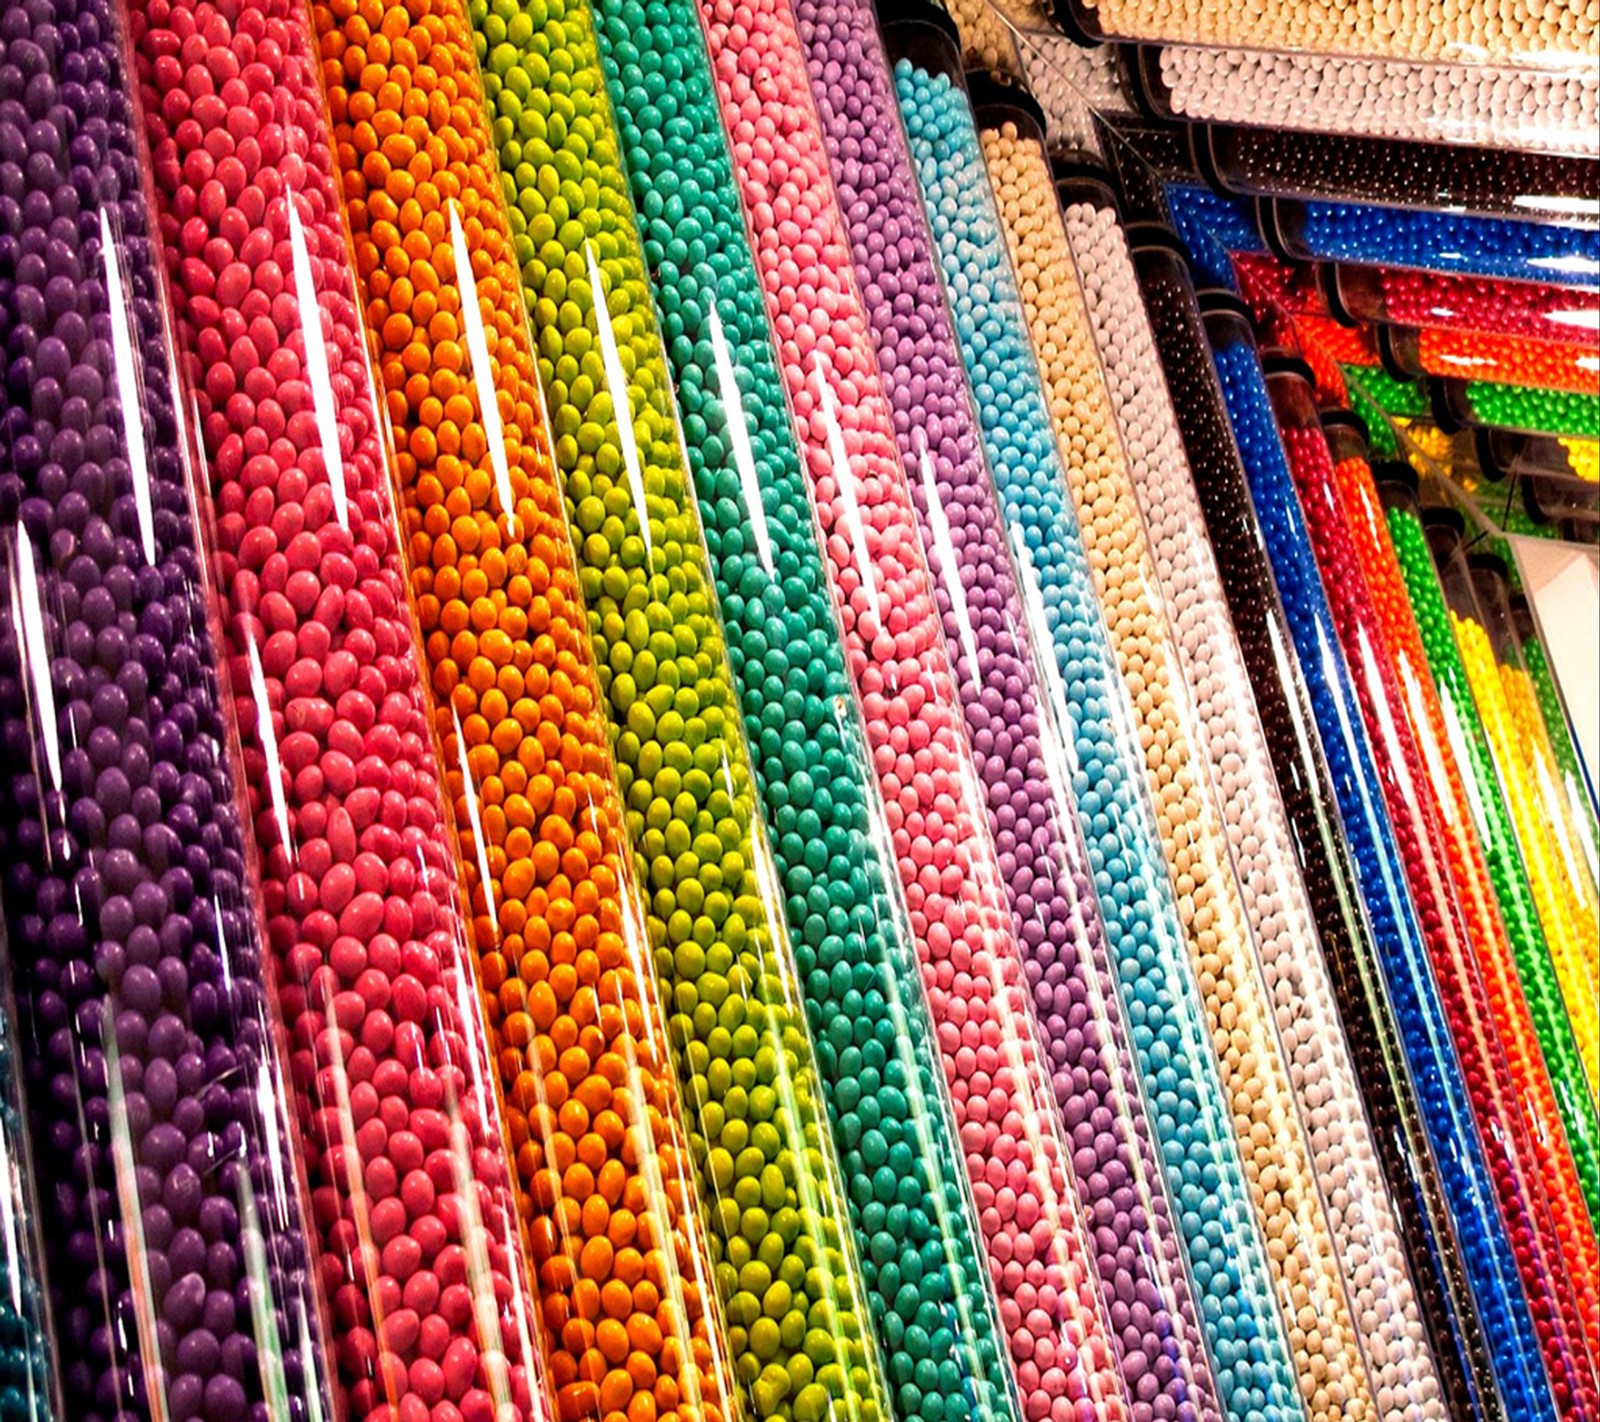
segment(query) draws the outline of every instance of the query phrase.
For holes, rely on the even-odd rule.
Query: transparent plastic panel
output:
[[[1207,531],[1219,577],[1297,848],[1297,855],[1354,1066],[1395,1208],[1435,1364],[1452,1419],[1503,1417],[1486,1343],[1455,1246],[1450,1194],[1434,1166],[1423,1112],[1434,1108],[1440,1093],[1414,1089],[1399,1031],[1383,984],[1376,936],[1398,914],[1409,924],[1410,906],[1402,887],[1382,880],[1394,893],[1390,920],[1364,914],[1357,865],[1382,864],[1358,835],[1347,840],[1328,763],[1318,743],[1310,694],[1303,682],[1262,539],[1250,513],[1248,487],[1211,362],[1195,357],[1204,350],[1205,332],[1171,233],[1145,227],[1128,235],[1136,244],[1133,259],[1192,477],[1190,497],[1199,504],[1182,522],[1188,539]]]
[[[683,54],[686,39],[665,23],[633,25],[602,5],[594,18],[567,12],[559,40],[584,91],[598,93],[602,62],[616,107],[609,116],[595,103],[603,162],[624,166],[640,205],[630,213],[624,179],[607,175],[602,182],[639,234],[632,240],[609,228],[636,273],[648,259],[655,305],[666,359],[684,416],[685,445],[773,851],[860,1258],[894,1400],[909,1417],[974,1398],[981,1418],[1008,1419],[1010,1386],[985,1288],[964,1171],[943,1097],[942,1069],[919,993],[905,994],[915,963],[883,847],[871,838],[869,777],[794,442],[704,59],[691,83],[660,93],[663,66]],[[526,146],[510,123],[520,79],[508,68],[496,94],[502,162],[517,177]],[[652,108],[651,91],[684,120],[677,153],[640,112]],[[521,34],[518,69],[537,68],[534,55],[556,32]],[[680,224],[697,235],[694,250],[678,236]]]
[[[1474,959],[1468,917],[1474,889],[1440,822],[1441,809],[1432,793],[1432,768],[1410,725],[1383,624],[1372,602],[1343,518],[1332,496],[1332,462],[1306,387],[1291,371],[1266,382],[1287,462],[1367,729],[1375,744],[1396,843],[1418,911],[1427,950],[1493,1176],[1555,1399],[1564,1415],[1583,1415],[1592,1405],[1592,1373],[1575,1315],[1575,1299],[1558,1246],[1552,1251],[1555,1227],[1512,1087],[1512,1075],[1494,1025],[1487,993]]]
[[[1484,1078],[1464,1072],[1443,1003],[1446,987],[1434,978],[1424,932],[1438,933],[1440,909],[1426,898],[1414,903],[1407,870],[1420,851],[1409,828],[1402,840],[1381,795],[1407,765],[1391,757],[1377,759],[1366,737],[1356,682],[1347,669],[1248,326],[1230,311],[1208,315],[1205,330],[1249,488],[1208,495],[1207,523],[1215,531],[1225,519],[1251,527],[1267,553],[1332,779],[1401,1040],[1450,1206],[1457,1241],[1508,1418],[1554,1419],[1558,1412],[1519,1268],[1532,1236],[1525,1225],[1514,1239],[1507,1231],[1497,1204],[1503,1192],[1511,1197],[1521,1221],[1531,1207],[1497,1137],[1480,1139],[1472,1110]]]
[[[1004,109],[979,107],[979,126],[999,212],[988,221],[1003,236],[1018,274],[1012,309],[1027,322],[1084,548],[1140,734],[1147,786],[1184,928],[1191,969],[1199,986],[1247,1179],[1251,1185],[1303,1398],[1311,1419],[1373,1415],[1371,1384],[1343,1287],[1334,1246],[1257,958],[1249,922],[1207,772],[1197,748],[1194,712],[1177,661],[1177,637],[1167,622],[1084,296],[1038,134],[1011,120]]]
[[[1142,56],[1141,69],[1158,73],[1157,100],[1173,116],[1299,130],[1600,158],[1600,72],[1582,67],[1559,73],[1472,64],[1414,63],[1341,59],[1266,50],[1214,49],[1177,43]]]
[[[1544,885],[1557,900],[1548,906],[1562,930],[1548,938],[1564,1001],[1594,1090],[1600,1075],[1595,1067],[1600,1050],[1600,985],[1597,981],[1600,923],[1592,869],[1579,837],[1578,817],[1571,813],[1530,678],[1524,666],[1502,588],[1489,573],[1475,578],[1469,569],[1455,566],[1457,549],[1434,534],[1434,542],[1457,641],[1479,711],[1491,733],[1500,776],[1514,799],[1525,801],[1530,822],[1521,828],[1523,854],[1544,870]]]
[[[1,325],[9,369],[0,407],[0,712],[7,764],[1,846],[10,973],[19,1007],[32,1171],[42,1214],[8,1215],[20,1178],[0,1191],[11,1252],[1,1405],[57,1417],[222,1422],[326,1418],[331,1404],[313,1266],[290,1147],[292,1096],[270,1010],[261,926],[200,541],[205,515],[192,500],[189,436],[168,340],[157,225],[144,185],[135,101],[119,16],[108,6],[36,3],[0,11]],[[36,1227],[45,1242],[61,1393],[52,1399],[48,1354],[27,1354],[26,1313],[45,1306],[15,1253]],[[0,1118],[14,1149],[20,1120]]]
[[[1079,1202],[1093,1225],[1094,1261],[1135,1418],[1148,1419],[1168,1409],[1216,1419],[1218,1404],[1125,1032],[1117,1016],[1098,911],[1059,752],[1054,708],[1038,672],[953,318],[947,309],[934,239],[922,210],[911,152],[899,123],[891,53],[923,68],[958,74],[960,61],[955,31],[934,8],[902,6],[880,43],[869,6],[848,0],[829,7],[800,3],[796,14],[817,70],[838,81],[813,85],[860,286],[955,680],[956,691],[1047,1056],[1050,1084],[1069,1136]]]
[[[446,578],[436,639],[453,702],[481,718],[446,740],[468,771],[510,752],[527,773],[530,806],[588,816],[556,769],[603,765],[603,747],[583,742],[605,725],[615,757],[627,845],[646,893],[645,930],[686,1106],[688,1145],[707,1220],[713,1283],[724,1307],[732,1367],[720,1362],[708,1326],[687,1359],[673,1343],[666,1402],[691,1412],[727,1409],[721,1388],[732,1381],[757,1414],[805,1417],[828,1411],[869,1422],[886,1409],[843,1219],[844,1208],[754,802],[692,508],[687,505],[674,422],[641,272],[627,264],[637,241],[618,173],[609,205],[579,153],[605,153],[594,115],[577,112],[583,88],[553,83],[546,114],[531,81],[573,69],[572,56],[553,53],[517,80],[510,38],[492,52],[493,98],[528,85],[526,142],[553,146],[538,187],[512,188],[525,231],[507,220],[466,9],[444,1],[418,21],[396,2],[389,22],[453,74],[451,101],[456,169],[464,213],[448,221],[465,329],[427,327],[435,366],[470,372],[491,425],[478,439],[432,437],[430,395],[465,400],[464,380],[443,392],[412,383],[403,351],[392,364],[391,404],[409,420],[412,452],[436,456],[402,481],[415,503],[417,564],[446,572],[453,556],[482,547],[486,564]],[[362,147],[366,89],[327,69],[358,246],[370,244],[369,272],[404,250],[405,210],[395,232],[381,166]],[[592,1289],[563,1329],[563,1348],[581,1351],[577,1378],[562,1381],[563,1411],[660,1410],[649,1368],[615,1368]],[[552,829],[513,883],[519,893],[557,892],[588,827],[582,819]],[[482,596],[470,570],[532,602],[513,626],[476,631]],[[634,1285],[632,1261],[599,1240],[584,1276]],[[565,918],[523,899],[529,924],[554,928],[549,954],[559,966]],[[529,662],[525,697],[512,708],[499,678]],[[385,304],[375,287],[369,295],[368,326],[383,331]],[[518,268],[539,281],[529,308],[520,301]],[[544,47],[568,34],[547,12]],[[336,14],[324,12],[318,28],[337,45]],[[398,122],[408,101],[398,82],[390,96]],[[459,605],[467,621],[445,621],[443,597]],[[582,1199],[590,1193],[582,1177],[564,1185]],[[554,458],[542,438],[547,400]]]
[[[1437,536],[1426,530],[1414,479],[1403,465],[1375,469],[1388,532],[1422,638],[1451,738],[1468,789],[1520,978],[1581,1182],[1591,1224],[1600,1214],[1600,1126],[1578,1045],[1562,996],[1554,959],[1572,956],[1571,929],[1562,916],[1559,881],[1551,878],[1548,836],[1522,781],[1500,778],[1492,748],[1510,749],[1510,720],[1496,674],[1485,677],[1481,643],[1472,649],[1479,658],[1479,685],[1489,688],[1488,707],[1481,714],[1447,601],[1475,612],[1475,600],[1465,562],[1445,551],[1444,565],[1436,576],[1430,544]],[[1353,510],[1372,497],[1364,487],[1348,490],[1345,503]],[[1520,825],[1535,854],[1525,857],[1517,835]]]
[[[1302,196],[1427,210],[1441,207],[1481,216],[1496,216],[1588,227],[1600,224],[1600,196],[1593,191],[1592,162],[1588,159],[1514,153],[1484,149],[1212,124],[1194,134],[1225,189],[1243,194]]]
[[[1514,648],[1535,687],[1537,703],[1561,783],[1568,788],[1567,800],[1587,859],[1593,869],[1600,873],[1600,853],[1597,849],[1596,809],[1591,789],[1587,786],[1567,712],[1526,595],[1515,591],[1509,599],[1516,638]],[[1600,482],[1600,475],[1590,471],[1583,475],[1590,482]]]
[[[1592,1352],[1588,1318],[1600,1325],[1600,1261],[1582,1177],[1595,1178],[1594,1141],[1580,1139],[1585,1168],[1580,1174],[1540,1047],[1533,1016],[1517,970],[1517,950],[1500,907],[1486,851],[1479,796],[1471,782],[1472,762],[1454,739],[1428,665],[1426,652],[1372,480],[1363,432],[1350,423],[1328,421],[1325,435],[1333,465],[1333,500],[1344,517],[1353,551],[1428,775],[1428,788],[1488,1011],[1484,1020],[1498,1036],[1509,1073],[1509,1100],[1521,1106],[1531,1153],[1524,1168],[1543,1183],[1556,1236],[1544,1241],[1546,1250],[1563,1258],[1577,1302],[1577,1319]],[[1330,491],[1318,486],[1315,501],[1301,493],[1306,504],[1327,501]]]
[[[447,1407],[466,1417],[545,1417],[526,1260],[466,936],[460,885],[409,605],[381,421],[349,255],[308,12],[277,0],[227,10],[158,0],[133,6],[133,28],[188,400],[195,410],[217,533],[212,561],[245,763],[299,1130],[341,1388],[340,1408],[354,1419]]]
[[[1095,185],[1059,186],[1067,235],[1080,279],[1159,589],[1193,708],[1193,727],[1218,803],[1281,1045],[1353,1314],[1353,1323],[1364,1342],[1378,1415],[1387,1419],[1445,1417],[1445,1405],[1422,1323],[1402,1241],[1331,988],[1317,927],[1240,649],[1210,545],[1195,534],[1204,524],[1123,229]]]
[[[871,319],[853,280],[848,229],[830,179],[825,131],[808,92],[806,47],[786,0],[761,0],[750,6],[700,5],[717,88],[790,403],[802,439],[808,487],[818,511],[829,575],[922,969],[922,981],[940,1046],[1025,1413],[1039,1419],[1063,1405],[1122,1418],[1129,1414],[1070,1171],[1070,1147],[1051,1091],[1048,1063],[1031,1018],[1029,989],[977,772],[968,748],[930,575],[920,553],[915,507],[901,469],[895,419],[875,362]],[[939,431],[929,426],[916,437],[930,450]]]
[[[1280,199],[1273,199],[1261,218],[1264,231],[1270,225],[1274,249],[1297,260],[1327,259],[1460,276],[1543,283],[1593,290],[1600,285],[1600,228],[1578,228],[1552,223],[1358,203]]]
[[[971,386],[994,487],[1015,535],[1025,532],[1015,520],[1022,500],[1042,503],[1025,540],[1015,541],[1023,614],[1043,661],[1056,715],[1076,719],[1082,703],[1065,689],[1082,688],[1083,699],[1105,710],[1061,727],[1060,749],[1089,841],[1090,864],[1103,866],[1095,874],[1108,952],[1129,1025],[1213,1360],[1221,1402],[1229,1415],[1301,1416],[1266,1263],[1206,1037],[1202,1007],[1188,971],[1161,850],[1141,784],[1138,751],[1069,506],[1049,421],[1013,285],[998,343],[984,352],[975,345],[975,307],[988,301],[996,278],[1010,280],[970,105],[947,71],[927,68],[909,53],[896,66],[896,86]],[[1055,625],[1045,620],[1038,560],[1047,556],[1050,599],[1062,612]],[[986,219],[991,242],[963,243],[963,227]]]

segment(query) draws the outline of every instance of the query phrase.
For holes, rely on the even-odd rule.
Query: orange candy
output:
[[[542,404],[466,14],[455,0],[322,0],[313,10],[369,333],[387,402],[415,598],[467,879],[483,1003],[493,1036],[530,1255],[537,1269],[552,1387],[561,1421],[689,1419],[678,1396],[717,1397],[700,1291],[678,1277],[695,1272],[699,1244],[685,1213],[684,1155],[656,1006],[649,1000],[621,853],[621,821]],[[646,1185],[636,1145],[649,1139],[662,1188]],[[673,1280],[668,1328],[658,1291],[641,1279]]]

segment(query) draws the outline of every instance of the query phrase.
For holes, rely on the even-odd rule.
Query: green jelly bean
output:
[[[1592,394],[1482,381],[1466,382],[1463,394],[1473,419],[1480,424],[1549,435],[1592,437],[1600,436],[1600,398]]]
[[[469,0],[513,233],[553,427],[631,846],[647,897],[646,929],[668,1015],[732,1367],[751,1416],[797,1422],[810,1417],[888,1422],[887,1395],[846,1224],[847,1201],[830,1143],[793,960],[789,955],[713,589],[684,462],[648,278],[589,10],[582,0]]]
[[[609,169],[598,181],[607,223],[629,203],[612,178],[620,138],[672,378],[730,660],[837,1151],[843,1167],[854,1240],[875,1317],[897,1418],[1016,1422],[1008,1369],[991,1303],[937,1054],[891,869],[873,838],[871,779],[755,265],[746,244],[737,190],[694,4],[601,0],[598,37],[617,124],[588,155]],[[740,1307],[731,1329],[761,1364],[750,1390],[761,1409],[778,1399],[797,1417],[826,1400],[833,1375],[811,1356],[812,1334],[785,1328],[806,1278],[786,1279],[779,1268],[763,1288],[732,1275]],[[490,83],[513,214],[544,245],[538,197],[519,181],[508,118],[526,113],[543,81],[530,71],[509,103]],[[612,653],[611,706],[647,755],[657,712],[647,701],[634,638],[625,635]],[[566,54],[574,92],[594,93],[594,36],[571,6],[556,42],[556,13],[525,46],[540,59]],[[675,904],[666,921],[675,987],[701,980],[707,951],[692,933],[699,882],[675,876]],[[681,486],[683,478],[664,426],[660,451],[640,437],[645,479]],[[593,493],[575,506],[579,538],[600,536],[609,511]],[[539,270],[523,267],[536,322],[558,302]],[[775,1167],[764,1167],[751,1211],[772,1211],[779,1187]],[[741,1153],[731,1145],[715,1159],[722,1190],[734,1189]],[[723,1141],[721,1100],[704,1111],[704,1132]],[[654,388],[633,403],[641,429],[657,412]],[[602,588],[611,604],[628,603],[626,580]],[[640,373],[658,357],[640,340],[633,369]],[[540,333],[543,356],[558,361],[565,348]],[[644,271],[619,236],[618,260]],[[649,309],[630,289],[631,309]]]
[[[1600,1221],[1600,1125],[1541,919],[1537,897],[1520,849],[1510,807],[1499,780],[1487,732],[1478,712],[1424,529],[1408,487],[1385,484],[1382,488],[1390,537],[1457,752],[1458,765],[1471,787],[1480,840],[1537,1037],[1549,1073],[1591,1221]]]

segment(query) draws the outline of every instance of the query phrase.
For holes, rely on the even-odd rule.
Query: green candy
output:
[[[1453,741],[1466,752],[1459,767],[1475,786],[1474,802],[1480,812],[1480,839],[1538,1041],[1550,1076],[1590,1217],[1600,1227],[1600,1125],[1524,864],[1509,807],[1502,795],[1487,734],[1479,716],[1422,522],[1407,499],[1391,500],[1386,515],[1390,536],[1445,714],[1452,722]]]
[[[846,1228],[846,1206],[829,1149],[817,1074],[782,930],[757,869],[765,849],[715,597],[679,442],[669,382],[590,13],[581,0],[471,0],[471,15],[552,425],[630,841],[648,898],[646,927],[668,1020],[733,1365],[751,1416],[796,1422],[809,1417],[888,1422],[887,1400]],[[633,418],[617,419],[625,399]]]

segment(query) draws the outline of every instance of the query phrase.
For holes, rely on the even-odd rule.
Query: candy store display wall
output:
[[[1600,415],[1599,19],[1586,0],[1239,7],[1181,0],[440,0],[0,0],[0,1420],[53,1422],[1600,1422],[1600,819],[1504,536],[1594,542]]]

